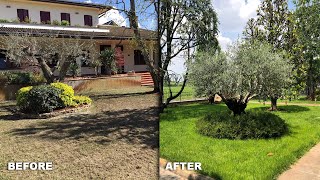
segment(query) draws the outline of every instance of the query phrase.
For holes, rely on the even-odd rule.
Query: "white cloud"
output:
[[[218,39],[220,45],[222,50],[224,51],[227,50],[228,44],[229,46],[232,42],[232,40],[230,38],[222,36],[222,34],[219,34],[217,39]]]
[[[115,10],[113,9],[106,12],[106,14],[99,18],[99,23],[100,25],[105,23],[111,20],[112,20],[120,26],[127,26],[127,23],[126,18],[123,17],[118,10]]]
[[[83,2],[87,3],[92,3],[92,1],[90,0],[87,0]]]
[[[242,31],[248,19],[256,16],[256,11],[260,2],[260,0],[247,0],[247,4],[245,0],[212,0],[213,6],[217,13],[220,24],[220,31],[224,33],[224,31],[230,31],[234,32],[238,31]]]

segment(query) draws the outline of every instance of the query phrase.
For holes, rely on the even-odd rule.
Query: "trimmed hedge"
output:
[[[36,86],[31,89],[27,94],[27,100],[26,105],[28,106],[23,109],[21,109],[25,112],[37,114],[44,113],[52,112],[53,110],[58,109],[63,107],[63,103],[60,97],[61,91],[61,90],[52,86],[44,85],[40,85],[42,86]]]
[[[74,106],[75,105],[73,100],[74,98],[74,92],[73,87],[63,83],[58,82],[56,83],[51,83],[50,85],[57,88],[61,90],[63,92],[60,95],[61,98],[65,107],[72,106]]]
[[[234,115],[224,111],[225,112],[219,112],[206,115],[204,118],[198,120],[196,124],[197,129],[200,134],[216,138],[239,139],[251,139],[270,138],[274,138],[279,137],[287,133],[288,129],[287,125],[284,120],[276,115],[269,112],[259,111],[248,111],[247,113],[240,116],[234,116]]]
[[[24,87],[20,89],[19,90],[17,94],[17,99],[16,97],[17,103],[17,104],[20,108],[21,109],[26,109],[28,105],[27,102],[28,98],[28,94],[31,89],[34,87],[30,86],[27,86],[29,87]]]
[[[4,71],[6,72],[0,72],[0,83],[7,84],[30,84],[30,85],[34,84],[38,84],[46,82],[45,78],[41,75],[34,74],[29,72],[10,72]]]
[[[82,105],[91,104],[92,100],[86,96],[75,96],[72,87],[66,84],[62,83],[52,83],[49,85],[34,86],[34,87],[30,86],[22,88],[18,91],[17,98],[17,104],[22,112],[29,113],[33,113],[37,114],[51,112],[54,110],[63,108],[68,107],[76,107]]]
[[[73,102],[74,101],[76,105],[87,105],[92,103],[92,101],[89,97],[85,96],[74,96]]]

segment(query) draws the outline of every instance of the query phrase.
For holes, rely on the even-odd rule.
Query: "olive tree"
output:
[[[58,80],[59,81],[63,80],[71,64],[79,58],[85,59],[85,61],[94,61],[98,59],[98,52],[94,41],[90,40],[83,40],[76,36],[70,37],[60,37],[59,34],[53,33],[44,34],[38,33],[35,36],[33,33],[19,32],[14,32],[9,34],[3,38],[4,42],[3,42],[6,49],[6,55],[9,61],[13,62],[16,64],[28,64],[39,65],[48,83]],[[54,76],[54,71],[59,69],[59,76],[57,77]],[[55,64],[55,67],[50,67],[50,64]]]
[[[214,94],[218,94],[230,110],[233,111],[234,115],[240,115],[245,112],[247,104],[251,98],[258,95],[263,96],[272,96],[281,92],[290,82],[291,71],[292,67],[286,60],[284,60],[282,55],[274,53],[270,45],[263,43],[257,43],[238,42],[234,46],[230,47],[229,51],[225,53],[198,52],[195,57],[195,60],[189,64],[189,76],[190,82],[194,85],[197,96],[208,96]]]

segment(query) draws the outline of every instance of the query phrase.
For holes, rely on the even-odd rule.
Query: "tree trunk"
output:
[[[66,60],[62,65],[60,69],[59,76],[59,81],[63,81],[67,73],[72,61],[70,60]]]
[[[153,64],[151,63],[149,55],[150,53],[147,52],[145,44],[142,41],[141,35],[139,31],[138,18],[136,14],[135,1],[136,0],[130,0],[130,7],[129,18],[130,28],[132,28],[134,32],[135,36],[139,46],[142,48],[142,53],[145,58],[146,63],[147,65],[150,69],[149,71],[153,80],[154,84],[154,92],[159,92],[160,88],[158,79],[160,79],[156,71],[159,71],[158,62],[155,62],[155,59]]]
[[[312,80],[310,80],[308,87],[308,99],[312,100],[310,101],[315,101],[316,97],[315,92],[315,86]]]
[[[38,62],[39,63],[42,70],[44,76],[47,81],[47,83],[51,83],[54,82],[54,76],[52,71],[51,70],[51,69],[42,58],[38,57],[39,58],[36,58]]]
[[[272,111],[276,111],[277,109],[277,99],[279,98],[271,97],[271,106],[270,110]]]
[[[223,101],[225,102],[225,103],[229,109],[233,112],[234,116],[238,115],[245,114],[245,110],[247,106],[247,103],[245,103],[241,101],[239,101],[235,99],[228,99]]]
[[[172,95],[172,92],[170,92],[170,96],[167,98],[165,103],[161,103],[163,104],[160,106],[160,112],[162,113],[164,109],[168,106],[170,102],[180,96],[183,91],[185,87],[187,82],[187,78],[188,72],[187,72],[183,82],[183,84],[181,88],[177,94],[176,95]],[[162,94],[163,96],[163,91]]]

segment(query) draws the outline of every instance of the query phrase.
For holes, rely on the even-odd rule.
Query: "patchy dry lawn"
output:
[[[128,94],[129,90],[125,90],[120,93],[117,91],[90,96],[95,102],[88,112],[67,115],[62,117],[38,120],[22,119],[17,118],[11,113],[10,109],[14,107],[14,102],[0,103],[0,179],[94,179],[158,179],[158,118],[156,106],[156,94],[151,94],[143,93],[146,89],[134,90],[135,94]],[[50,161],[54,163],[53,171],[7,171],[7,162],[16,162],[22,161],[29,162],[45,162]]]

